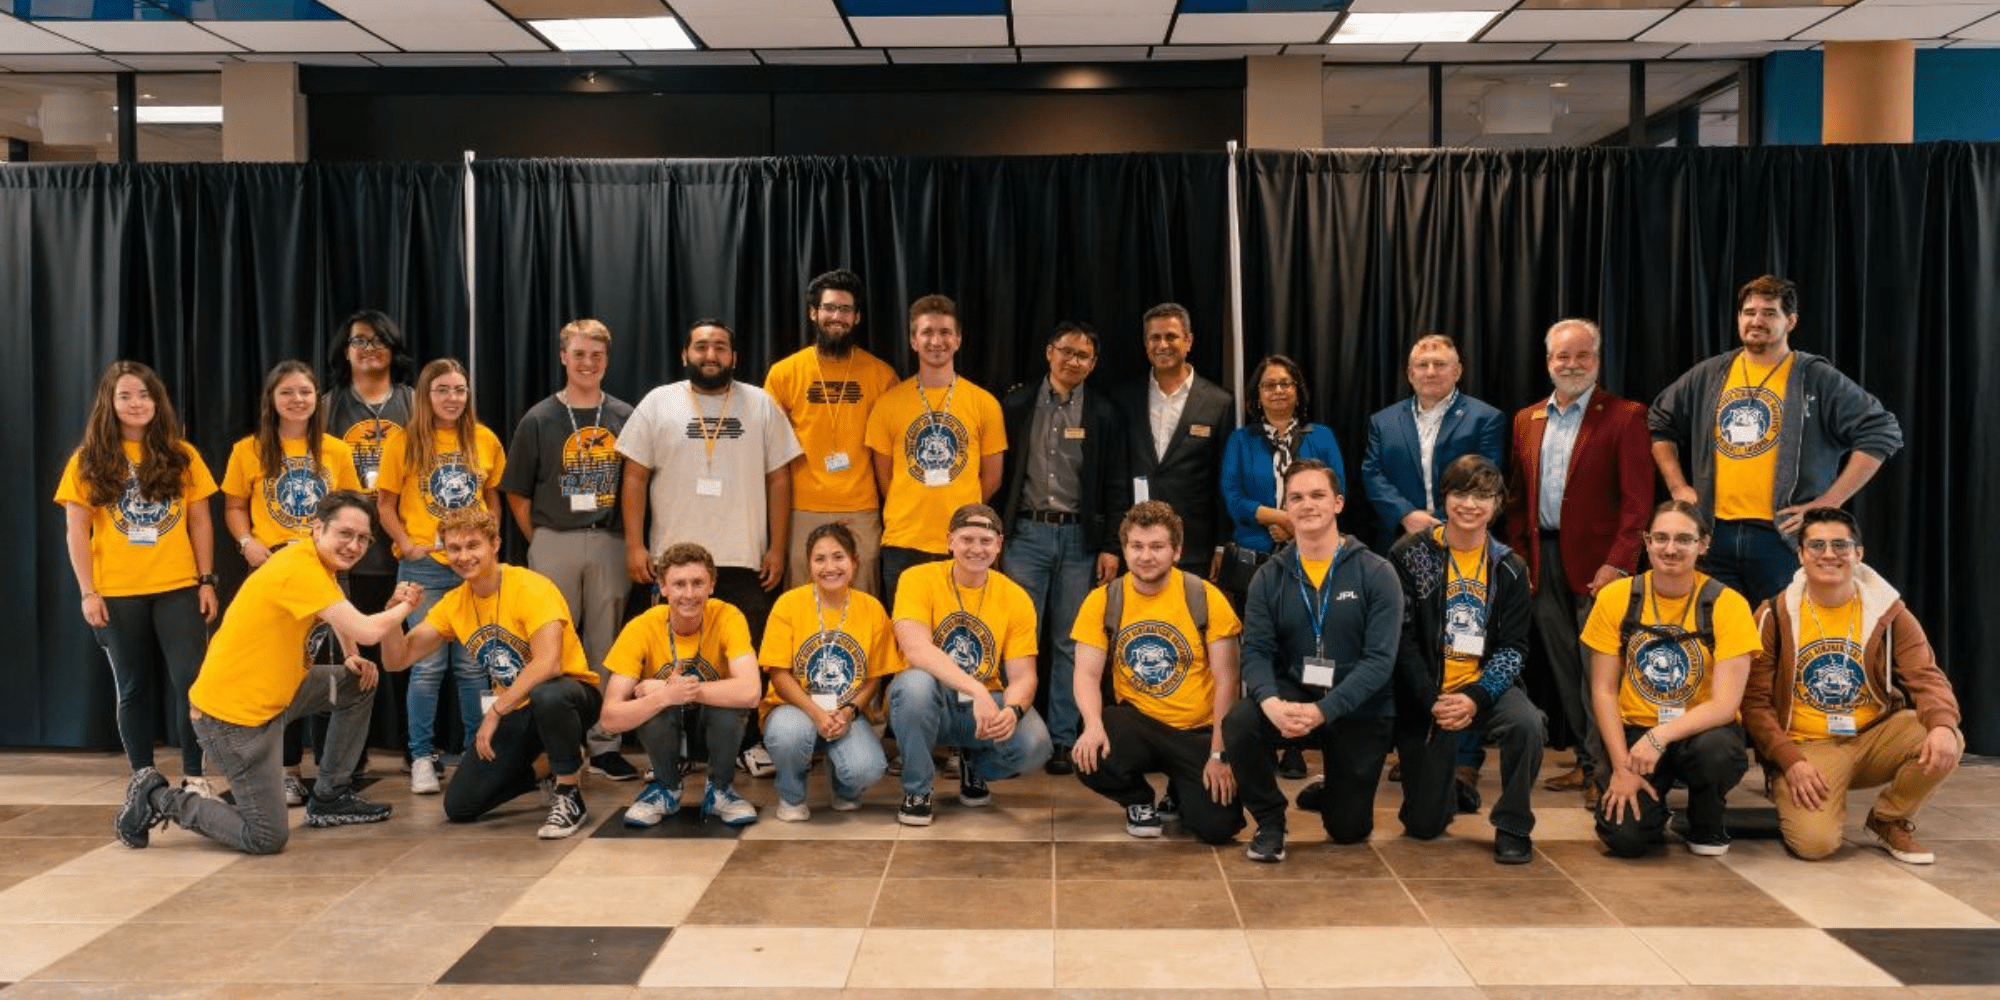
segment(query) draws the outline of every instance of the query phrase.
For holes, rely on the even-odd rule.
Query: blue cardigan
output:
[[[1227,442],[1222,469],[1221,490],[1232,525],[1232,540],[1240,546],[1263,552],[1273,551],[1274,544],[1267,528],[1256,521],[1256,512],[1259,506],[1277,507],[1277,484],[1272,466],[1273,452],[1259,427],[1242,426],[1233,431]],[[1343,458],[1337,442],[1329,429],[1320,424],[1308,424],[1308,428],[1294,456],[1294,460],[1310,458],[1323,461],[1334,470],[1340,490],[1345,493]]]

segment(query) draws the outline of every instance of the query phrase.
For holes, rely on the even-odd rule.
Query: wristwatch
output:
[[[1210,761],[1228,763],[1225,751],[1214,751],[1209,754]]]
[[[217,576],[213,573],[199,574],[197,582],[199,586],[207,586],[214,587],[218,585],[219,581]]]
[[[1018,722],[1024,718],[1025,714],[1025,710],[1022,706],[1010,704],[1006,706],[1013,712]]]

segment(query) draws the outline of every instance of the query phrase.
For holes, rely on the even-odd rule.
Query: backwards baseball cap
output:
[[[970,527],[986,529],[998,534],[1004,534],[1000,517],[992,507],[982,503],[969,503],[958,508],[951,517],[948,532],[955,532],[963,528]]]

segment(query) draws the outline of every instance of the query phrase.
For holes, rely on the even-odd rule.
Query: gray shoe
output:
[[[149,844],[151,828],[167,824],[168,818],[152,802],[153,792],[169,787],[167,779],[150,765],[135,772],[130,779],[123,803],[114,821],[114,832],[120,842],[133,849],[146,848]]]
[[[305,822],[307,826],[319,828],[380,822],[387,820],[393,811],[391,806],[366,800],[348,790],[344,789],[331,799],[323,799],[317,793],[309,796],[305,808]]]

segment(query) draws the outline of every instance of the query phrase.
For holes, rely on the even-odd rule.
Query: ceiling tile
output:
[[[1554,44],[1539,57],[1539,61],[1566,60],[1590,61],[1613,60],[1649,60],[1662,58],[1682,47],[1679,43],[1587,42],[1566,42]]]
[[[369,29],[400,49],[413,52],[486,51],[516,50],[545,51],[551,48],[545,41],[511,21],[490,22],[414,21],[393,20],[365,22]]]
[[[761,65],[755,53],[747,50],[726,50],[706,51],[673,50],[669,51],[641,51],[624,53],[636,66],[686,66]]]
[[[1419,46],[1410,58],[1414,62],[1479,62],[1502,61],[1531,61],[1549,46],[1543,43],[1432,43]]]
[[[199,73],[214,72],[223,66],[237,62],[235,54],[225,53],[194,55],[121,55],[113,57],[119,62],[138,72],[161,73]]]
[[[888,50],[888,56],[891,62],[898,64],[988,64],[993,63],[1010,64],[1019,61],[1017,50],[1009,46],[950,48],[893,48]]]
[[[722,16],[776,18],[840,18],[840,12],[832,0],[757,0],[754,11],[745,10],[749,5],[742,0],[672,0],[671,6],[676,13],[685,18],[700,16]]]
[[[357,67],[370,67],[378,64],[366,56],[355,52],[288,53],[284,52],[246,52],[235,54],[238,60],[244,62],[291,62],[303,65]]]
[[[1638,10],[1554,10],[1517,11],[1507,14],[1480,36],[1482,41],[1577,40],[1602,41],[1622,41],[1633,37],[1672,13],[1667,9],[1642,9]]]
[[[87,51],[87,46],[7,16],[0,14],[0,52],[28,54],[39,53],[58,53]]]
[[[1091,17],[1169,16],[1176,10],[1176,0],[1012,0],[1012,12],[1017,19],[1025,15],[1043,16],[1048,15]]]
[[[1227,60],[1261,56],[1275,56],[1281,54],[1285,46],[1272,44],[1268,45],[1174,45],[1153,47],[1151,54],[1152,60],[1202,61]]]
[[[1758,41],[1787,38],[1840,11],[1836,7],[1800,7],[1775,8],[1689,8],[1678,11],[1641,35],[1635,40],[1649,42],[1684,42],[1693,43]]]
[[[1757,41],[1688,44],[1676,49],[1668,58],[1679,60],[1718,60],[1755,59],[1774,51],[1800,50],[1812,48],[1815,43],[1800,41],[1769,40]]]
[[[1125,15],[1049,15],[1020,13],[1018,7],[1013,20],[1015,43],[1022,46],[1104,46],[1165,44],[1168,27],[1172,20],[1171,11]]]
[[[1000,16],[922,17],[873,16],[850,18],[849,23],[861,45],[877,47],[945,47],[998,46],[1008,44],[1006,17]]]
[[[126,67],[107,58],[93,55],[37,54],[21,54],[17,55],[0,55],[0,69],[25,73],[82,73],[123,71]]]
[[[793,49],[759,49],[758,54],[766,63],[775,64],[825,65],[863,65],[882,64],[887,61],[884,52],[878,49],[859,49],[850,47],[843,49],[821,48]]]
[[[403,20],[424,22],[443,21],[459,21],[477,23],[511,23],[505,13],[483,0],[319,0],[352,20],[362,22]]]
[[[1657,0],[1525,0],[1520,5],[1521,10],[1583,10],[1675,8],[1679,6],[1677,2]]]
[[[772,48],[851,47],[855,44],[844,23],[839,17],[765,17],[704,15],[684,15],[684,25],[708,48]]]
[[[1954,38],[1977,41],[2000,41],[2000,15],[1996,15],[1954,32]]]
[[[75,41],[109,53],[126,52],[185,52],[236,51],[238,46],[188,22],[112,22],[53,21],[41,23],[50,31]]]
[[[258,51],[310,52],[314,51],[349,52],[387,50],[393,46],[352,23],[336,21],[280,22],[219,21],[203,23],[206,29],[247,48]]]
[[[1317,54],[1323,56],[1329,63],[1352,62],[1399,62],[1407,58],[1415,49],[1417,45],[1404,43],[1385,44],[1293,45],[1286,48],[1286,54],[1296,55]]]
[[[1310,13],[1183,14],[1174,22],[1172,44],[1225,44],[1286,43],[1309,44],[1320,42],[1330,29],[1337,15],[1323,12]]]
[[[663,0],[492,0],[498,7],[519,19],[554,19],[611,17],[636,18],[666,16],[669,12]]]
[[[1794,36],[1800,39],[1837,40],[1921,39],[1944,37],[2000,10],[2000,4],[1989,3],[1981,6],[1946,4],[1919,6],[1858,6],[1839,13]]]
[[[1125,61],[1147,60],[1150,50],[1146,47],[1120,47],[1106,46],[1092,47],[1070,46],[1054,46],[1050,47],[1024,47],[1020,49],[1021,58],[1024,63],[1079,63]]]

